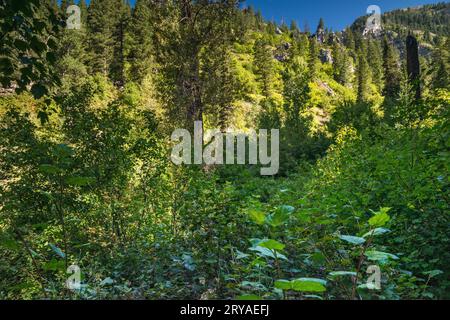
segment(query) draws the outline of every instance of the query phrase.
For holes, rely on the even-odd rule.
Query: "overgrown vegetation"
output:
[[[384,18],[387,25],[383,35],[361,35],[359,22],[342,32],[330,32],[322,19],[315,33],[266,21],[251,8],[240,8],[238,1],[167,1],[137,0],[133,9],[123,0],[91,0],[89,7],[81,0],[81,30],[66,29],[67,7],[73,2],[0,0],[1,39],[6,39],[0,55],[0,299],[443,299],[450,298],[449,143],[449,48],[447,3],[389,13]],[[206,128],[234,129],[281,128],[280,175],[262,178],[255,166],[175,166],[170,160],[172,130],[179,127],[190,129],[200,119]],[[413,79],[406,66],[405,28],[419,39],[421,99],[417,98]],[[80,266],[82,286],[72,291],[65,284],[72,266]],[[379,270],[381,283],[369,281]]]

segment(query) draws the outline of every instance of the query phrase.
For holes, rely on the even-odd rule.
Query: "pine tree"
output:
[[[86,25],[83,25],[83,18],[86,19],[86,11],[81,11],[81,20],[82,24],[81,29],[69,29],[65,28],[59,38],[60,42],[59,48],[57,53],[59,58],[56,69],[62,81],[62,85],[60,89],[60,93],[65,93],[73,89],[73,87],[80,85],[88,75],[87,61],[87,57],[86,53],[87,49],[86,42]],[[71,5],[75,2],[67,0],[66,4]],[[67,14],[65,10],[62,13],[65,18],[67,18]],[[83,4],[80,2],[80,9],[83,10]]]
[[[349,28],[347,28],[344,33],[344,43],[347,48],[353,52],[355,51],[355,37],[353,31]]]
[[[254,59],[256,68],[255,72],[261,85],[263,97],[269,98],[272,94],[275,76],[275,71],[274,60],[271,46],[266,40],[262,39],[255,42]]]
[[[432,57],[432,76],[431,85],[433,89],[446,88],[450,88],[450,57],[449,48],[450,42],[449,38],[444,42],[443,38],[439,38],[437,47],[434,51]]]
[[[222,132],[224,132],[231,126],[235,110],[233,103],[238,97],[240,89],[233,68],[233,64],[231,56],[230,48],[226,46],[220,46],[204,59],[203,64],[204,70],[210,71],[202,73],[202,81],[204,84],[205,95],[204,96],[205,112],[213,116]]]
[[[363,50],[360,50],[358,54],[357,78],[358,86],[357,98],[358,102],[363,102],[361,103],[367,102],[370,96],[371,92],[370,86],[371,84],[370,70],[369,66],[365,57],[366,56]]]
[[[114,41],[112,35],[116,21],[112,21],[114,17],[113,11],[116,9],[112,7],[110,0],[91,0],[88,10],[88,27],[89,59],[89,65],[93,73],[100,73],[107,78],[109,75],[109,69],[114,56]]]
[[[59,8],[58,1],[56,0],[50,0],[50,6],[55,13],[59,13]]]
[[[69,0],[61,0],[61,11],[64,16],[66,13],[66,11],[69,5],[71,5],[71,1]]]
[[[325,41],[325,33],[326,35],[325,28],[325,24],[323,18],[320,18],[320,19],[316,32],[316,37],[319,43],[324,43]]]
[[[314,80],[317,78],[319,71],[320,67],[319,54],[319,44],[315,38],[312,38],[310,41],[308,63],[310,74],[311,79]]]
[[[308,57],[310,48],[310,42],[307,35],[305,34],[300,34],[297,40],[294,44],[294,49],[295,55],[305,58],[305,62]]]
[[[130,73],[129,77],[134,81],[141,82],[150,70],[152,63],[152,47],[153,26],[156,22],[156,18],[152,15],[152,11],[157,9],[152,7],[152,0],[138,0],[135,5],[132,16],[132,22],[130,28],[130,32],[132,40],[132,44],[128,59],[129,59],[131,65],[130,68]]]
[[[127,35],[128,27],[127,27],[131,20],[131,7],[129,1],[120,0],[116,0],[116,6],[114,11],[113,9],[113,22],[114,20],[112,35],[114,48],[113,53],[113,59],[110,65],[110,78],[112,79],[116,86],[120,87],[124,86],[126,80],[125,77],[125,59],[127,55],[128,45],[129,44]]]
[[[384,50],[383,56],[384,78],[384,95],[389,98],[394,98],[398,95],[399,90],[401,75],[399,64],[399,57],[398,53],[393,45],[388,42],[386,37],[383,42]]]
[[[206,82],[213,81],[217,74],[210,70],[206,70],[202,62],[204,58],[214,54],[219,47],[231,45],[236,39],[237,35],[245,31],[238,28],[236,24],[238,14],[236,1],[221,1],[205,0],[200,2],[193,0],[167,1],[161,4],[161,12],[158,17],[163,21],[155,36],[155,52],[160,71],[166,80],[160,86],[161,94],[165,96],[168,111],[174,120],[182,121],[186,127],[192,129],[195,121],[203,121],[205,109]]]
[[[81,18],[82,28],[84,29],[88,28],[87,27],[88,9],[85,0],[80,0],[78,4],[78,5],[80,8],[81,14]]]
[[[89,63],[91,70],[95,73],[100,73],[109,78],[118,86],[122,86],[125,80],[124,69],[125,64],[126,26],[131,15],[129,3],[122,0],[92,0],[88,10],[88,20]]]
[[[291,22],[290,29],[293,39],[298,40],[300,36],[301,32],[296,22],[297,21],[292,20]]]
[[[383,60],[380,46],[378,41],[370,40],[368,42],[368,61],[370,68],[372,77],[372,81],[378,89],[381,94],[383,86]]]
[[[324,31],[325,30],[325,26],[324,19],[321,17],[319,21],[318,26],[316,32],[317,34]]]
[[[350,71],[351,63],[351,58],[347,52],[347,50],[340,45],[336,41],[333,45],[333,75],[335,80],[342,85],[347,86],[351,81],[351,69]]]

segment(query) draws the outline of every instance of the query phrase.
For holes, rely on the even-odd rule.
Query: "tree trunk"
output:
[[[420,100],[421,96],[420,79],[420,65],[418,47],[418,43],[415,37],[409,34],[406,41],[407,53],[407,71],[410,83],[415,93],[416,100]]]

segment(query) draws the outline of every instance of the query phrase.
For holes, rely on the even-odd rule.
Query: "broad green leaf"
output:
[[[431,270],[433,271],[424,272],[424,274],[429,276],[431,278],[435,277],[444,273],[442,270]]]
[[[326,291],[326,281],[322,280],[323,279],[309,278],[302,278],[300,279],[292,280],[292,290],[300,292],[322,292]]]
[[[363,238],[366,238],[370,236],[374,236],[383,235],[381,234],[389,233],[390,231],[389,229],[381,228],[376,228],[363,235]]]
[[[278,258],[278,259],[287,260],[287,257],[284,255],[278,252],[276,252],[276,257],[275,255],[275,251],[269,249],[264,247],[258,246],[257,246],[249,249],[250,250],[259,253],[261,256],[268,257],[275,259]]]
[[[266,286],[259,282],[244,281],[242,282],[241,282],[240,286],[244,288],[249,288],[259,290],[267,290]]]
[[[275,282],[275,288],[285,290],[290,290],[292,289],[292,285],[291,281],[285,280],[278,280],[276,281]]]
[[[59,256],[62,258],[65,258],[65,253],[59,248],[54,245],[55,244],[49,243],[49,245],[54,252]]]
[[[339,238],[344,241],[357,245],[361,245],[361,244],[365,243],[366,240],[363,238],[354,236],[346,235],[343,235],[339,236]]]
[[[275,240],[269,239],[265,239],[267,240],[262,240],[258,245],[262,247],[267,248],[273,250],[277,250],[282,251],[285,247],[285,245]]]
[[[386,261],[390,259],[394,260],[398,260],[400,258],[395,255],[388,253],[377,251],[371,250],[373,251],[369,251],[365,252],[366,257],[370,260],[373,261]]]
[[[334,278],[334,277],[349,276],[356,276],[357,274],[356,272],[350,271],[332,271],[334,272],[330,272],[329,275]]]
[[[242,252],[238,250],[236,252],[236,259],[240,260],[241,259],[245,259],[245,258],[249,257],[249,255]]]
[[[326,286],[327,282],[328,281],[318,278],[308,278],[304,277],[304,278],[295,279],[301,281],[316,282],[321,284],[325,286]]]
[[[306,223],[310,223],[311,221],[311,217],[309,213],[305,212],[299,212],[296,216],[299,222]]]
[[[286,205],[284,205],[280,207],[277,209],[288,213],[289,214],[293,213],[295,210],[296,209],[292,206]]]
[[[326,259],[325,255],[321,252],[316,252],[310,256],[311,261],[316,265],[323,265],[325,263]]]
[[[376,212],[374,216],[368,220],[369,224],[369,225],[375,227],[381,227],[385,225],[390,220],[390,216],[386,213],[391,209],[389,208],[381,208],[379,212]]]
[[[269,249],[264,247],[257,246],[249,249],[250,250],[258,253],[263,256],[273,258],[275,259],[275,256],[273,251]]]
[[[286,256],[283,254],[277,251],[276,252],[276,257],[279,259],[287,261],[288,260]]]
[[[247,211],[251,219],[256,223],[260,225],[264,224],[266,217],[265,213],[260,210],[256,209],[251,209]]]
[[[115,281],[109,277],[106,278],[100,282],[100,285],[103,286],[108,285],[112,285]]]
[[[275,212],[268,216],[267,219],[268,224],[269,224],[273,227],[277,227],[282,225],[286,223],[289,219],[291,213],[295,211],[295,208],[291,206],[284,206],[286,205],[279,207],[275,210]]]

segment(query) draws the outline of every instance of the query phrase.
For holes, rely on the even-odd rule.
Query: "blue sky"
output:
[[[342,30],[353,22],[358,17],[366,14],[367,7],[370,5],[377,5],[381,8],[382,12],[390,11],[396,9],[426,4],[441,2],[450,2],[450,0],[245,0],[244,4],[251,5],[256,9],[260,9],[264,17],[269,20],[274,20],[278,22],[284,21],[289,24],[294,19],[302,30],[306,22],[310,27],[314,31],[321,16],[324,18],[326,26],[336,31]],[[135,0],[130,0],[130,4],[134,4]],[[89,0],[85,1],[89,3]]]
[[[358,17],[366,14],[367,7],[370,5],[377,5],[381,8],[382,12],[390,11],[395,9],[440,2],[448,2],[450,1],[434,0],[246,0],[246,4],[250,4],[255,8],[261,10],[264,17],[269,20],[274,20],[278,22],[283,20],[289,25],[291,20],[295,20],[302,30],[306,22],[310,27],[314,31],[321,16],[323,17],[326,25],[336,31],[343,29],[354,21]]]

